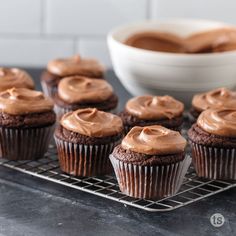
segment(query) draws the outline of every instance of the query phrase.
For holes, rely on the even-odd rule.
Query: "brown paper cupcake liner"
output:
[[[48,85],[45,81],[41,80],[41,86],[44,94],[49,97],[53,98],[54,94],[57,92],[57,88],[56,86]]]
[[[43,157],[47,150],[52,137],[53,132],[54,128],[54,125],[38,128],[10,128],[0,127],[0,157],[5,158],[11,160],[36,160]]]
[[[75,111],[69,108],[64,108],[59,106],[55,104],[54,105],[54,110],[57,116],[57,117],[59,121],[61,117],[65,114],[72,111]],[[109,112],[115,114],[117,113],[117,108],[113,109],[110,110],[106,112]]]
[[[109,154],[113,151],[114,147],[120,143],[120,140],[113,142],[109,144],[101,145],[91,145],[77,144],[69,142],[64,141],[54,136],[58,152],[58,156],[60,165],[62,171],[75,176],[95,176],[108,174],[112,172],[112,166],[109,159]]]
[[[199,177],[201,177],[209,179],[236,180],[236,149],[234,148],[227,149],[227,148],[210,147],[198,144],[191,141],[189,141],[191,146],[193,162],[196,172]]]
[[[184,177],[188,169],[191,162],[191,158],[187,155],[183,161],[176,163],[167,165],[149,166],[141,166],[123,162],[117,159],[111,154],[110,157],[118,182],[121,192],[127,195],[135,198],[154,199],[158,199],[169,196],[174,195],[178,191],[180,187],[183,182]]]

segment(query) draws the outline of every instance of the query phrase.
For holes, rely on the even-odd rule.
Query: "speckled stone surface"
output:
[[[133,235],[168,235],[166,236],[183,235],[190,236],[194,235],[221,236],[236,235],[236,190],[235,188],[174,211],[163,213],[151,213],[125,206],[116,202],[62,186],[32,177],[4,167],[0,167],[0,235],[15,236],[55,236],[94,235],[99,236],[112,235],[120,235],[124,236]],[[111,71],[108,74],[109,81],[115,86],[115,91],[119,94],[120,98],[119,111],[130,96],[122,87]],[[226,222],[221,228],[214,228],[210,223],[209,218],[213,213],[221,213],[225,218]],[[39,76],[40,70],[28,70],[38,82]],[[40,88],[38,83],[36,88]]]

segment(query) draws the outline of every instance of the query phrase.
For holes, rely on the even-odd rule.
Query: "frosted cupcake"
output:
[[[189,140],[191,147],[192,151],[193,163],[197,172],[198,176],[210,179],[217,179],[236,180],[236,109],[219,108],[215,109],[209,109],[201,113],[195,124],[191,128],[188,132]]]
[[[23,88],[34,89],[34,83],[31,77],[26,71],[18,69],[19,68],[10,68],[0,67],[0,92],[14,87],[17,88]]]
[[[191,121],[195,122],[198,117],[201,113],[202,112],[208,109],[215,108],[223,107],[232,108],[236,108],[236,92],[230,90],[226,88],[220,88],[213,90],[205,93],[197,94],[193,97],[192,102],[192,106],[190,110],[190,117]]]
[[[75,55],[75,56],[68,58],[55,59],[49,62],[47,66],[47,68],[43,73],[41,77],[41,83],[44,93],[49,96],[52,97],[55,91],[56,93],[57,90],[57,86],[59,82],[62,78],[74,75],[84,76],[92,78],[103,78],[105,69],[104,67],[100,62],[95,59],[82,58],[78,55]]]
[[[123,135],[123,125],[121,119],[117,116],[113,114],[100,111],[94,108],[88,108],[86,109],[81,109],[65,114],[60,121],[60,124],[57,128],[54,135],[57,147],[60,166],[63,171],[69,174],[79,176],[92,176],[108,174],[113,170],[109,159],[109,155],[117,144],[119,144]]]
[[[177,100],[170,96],[156,96],[147,95],[135,97],[129,100],[126,104],[124,111],[120,113],[120,117],[122,118],[124,125],[126,133],[133,127],[136,126],[160,125],[170,129],[179,131],[181,130],[181,126],[183,122],[183,117],[184,107],[183,103]]]
[[[116,146],[110,157],[119,185],[121,192],[132,197],[150,199],[157,199],[173,195],[178,191],[183,181],[185,175],[190,164],[190,158],[185,156],[186,140],[181,136],[179,132],[168,129],[157,125],[141,127],[136,126],[132,128],[122,141],[121,145]]]
[[[12,160],[33,160],[42,158],[47,150],[54,129],[54,125],[56,120],[56,116],[53,110],[53,102],[48,98],[44,97],[43,93],[36,91],[23,88],[13,88],[8,90],[7,90],[0,93],[0,157]]]
[[[62,79],[59,83],[58,88],[58,92],[54,96],[55,110],[59,118],[64,114],[70,111],[74,111],[78,109],[87,108],[96,108],[103,111],[110,112],[115,112],[118,102],[118,98],[114,92],[112,87],[109,83],[104,80],[95,80],[90,78],[78,76],[72,76]]]

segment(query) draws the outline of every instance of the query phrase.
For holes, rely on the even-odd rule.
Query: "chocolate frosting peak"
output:
[[[99,75],[102,77],[103,74],[105,69],[103,65],[100,64],[97,60],[93,59],[87,59],[81,58],[78,54],[74,56],[69,58],[60,59],[56,59],[49,62],[47,66],[48,71],[52,73],[53,74],[63,77],[73,75],[86,75],[91,73],[91,70],[95,75]]]
[[[62,79],[59,83],[58,88],[58,93],[59,97],[70,104],[78,103],[82,102],[83,103],[98,103],[104,101],[108,99],[112,96],[113,92],[113,88],[112,87],[109,83],[104,80],[97,80],[79,76],[70,76],[72,77],[67,77]]]
[[[174,99],[173,97],[169,96],[156,96],[147,95],[143,96],[135,97],[129,100],[126,105],[126,111],[130,114],[141,119],[148,120],[169,119],[180,116],[183,112],[184,110],[184,106],[181,102]]]
[[[236,92],[228,90],[227,88],[220,88],[204,93],[195,95],[193,98],[192,102],[192,106],[197,110],[200,111],[200,112],[210,108],[216,108],[224,106],[224,107],[233,108],[231,107],[236,108]]]
[[[85,109],[80,109],[73,112],[68,113],[63,116],[60,122],[63,127],[73,132],[75,132],[86,136],[95,137],[103,137],[112,136],[121,133],[123,129],[123,126],[121,118],[113,114],[97,110],[98,109],[92,108],[87,108]]]
[[[216,109],[209,109],[201,113],[197,121],[197,125],[207,132],[213,134],[226,137],[236,137],[236,109],[218,108]]]
[[[53,103],[49,98],[45,98],[42,92],[31,90],[24,88],[12,88],[7,90],[0,93],[0,111],[1,111],[8,114],[15,115],[21,115],[31,113],[40,113],[50,111],[53,109]]]
[[[28,73],[23,70],[22,70],[15,68],[8,68],[0,67],[0,92],[11,88],[14,87],[19,88],[23,88],[34,89],[34,83],[31,77]]]
[[[132,128],[123,140],[121,145],[124,149],[133,151],[139,153],[150,155],[162,155],[175,154],[179,153],[184,152],[186,145],[186,140],[181,136],[179,132],[173,131],[158,125],[149,126],[143,127],[136,126]]]

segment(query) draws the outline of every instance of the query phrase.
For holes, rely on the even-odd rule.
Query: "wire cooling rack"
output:
[[[99,177],[74,177],[61,172],[57,158],[57,152],[54,145],[50,145],[49,149],[44,158],[36,161],[11,161],[3,159],[0,159],[0,165],[31,175],[69,187],[83,191],[122,203],[131,206],[148,211],[157,212],[170,211],[195,202],[207,197],[234,187],[236,186],[236,182],[213,180],[205,180],[197,177],[192,167],[190,167],[183,184],[179,192],[173,196],[154,201],[129,197],[121,193],[118,186],[117,181],[114,175],[107,175]]]

